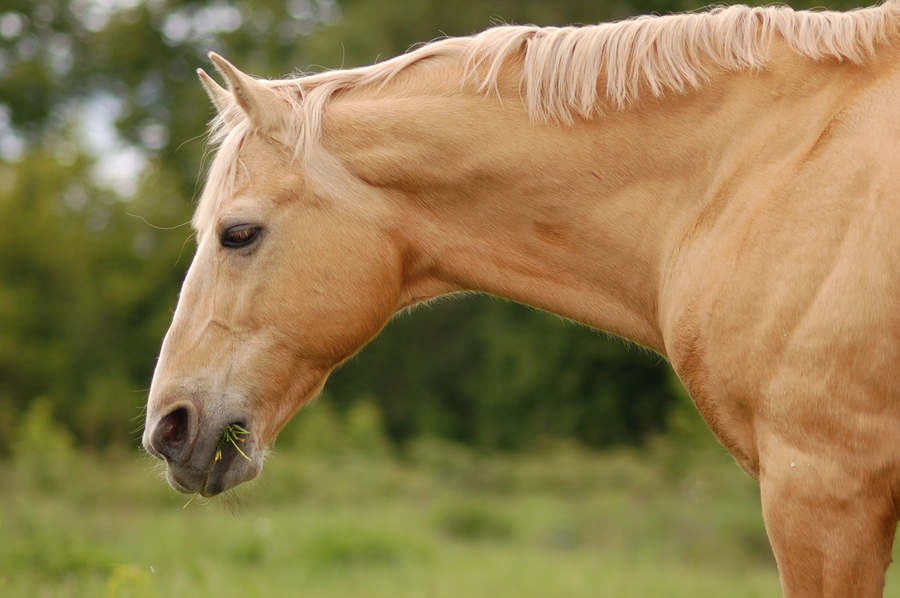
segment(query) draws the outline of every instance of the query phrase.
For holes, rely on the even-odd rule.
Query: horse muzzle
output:
[[[143,441],[145,449],[151,454],[167,462],[167,479],[171,486],[180,492],[193,494],[198,493],[206,497],[214,496],[258,476],[262,468],[264,450],[256,445],[256,437],[244,418],[226,416],[201,418],[192,403],[182,402],[171,406],[165,414],[153,421],[149,415]]]

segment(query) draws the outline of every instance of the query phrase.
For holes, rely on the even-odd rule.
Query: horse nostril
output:
[[[181,455],[188,437],[189,417],[188,408],[180,407],[175,409],[160,421],[151,443],[153,448],[168,461],[177,461]]]
[[[171,446],[176,446],[182,444],[186,435],[187,412],[185,408],[179,408],[168,415],[162,422],[163,428],[162,433],[164,441]]]

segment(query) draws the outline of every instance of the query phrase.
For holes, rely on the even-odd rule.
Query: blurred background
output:
[[[441,36],[472,34],[496,23],[587,24],[638,14],[698,9],[701,3],[679,0],[0,0],[0,484],[0,586],[0,595],[49,596],[302,595],[259,584],[264,579],[305,580],[308,595],[547,595],[551,588],[568,587],[567,595],[597,595],[605,582],[615,595],[647,593],[651,578],[670,596],[666,566],[690,596],[721,583],[714,569],[693,586],[679,577],[700,562],[721,562],[729,580],[749,566],[762,585],[747,585],[747,596],[777,588],[752,481],[745,479],[712,440],[662,358],[645,350],[537,311],[486,297],[447,301],[397,317],[380,337],[333,376],[320,402],[300,415],[279,440],[265,486],[253,492],[237,517],[191,504],[191,523],[209,528],[185,528],[181,497],[168,492],[137,451],[142,411],[155,359],[194,249],[189,221],[208,160],[204,133],[213,111],[193,72],[197,67],[212,71],[206,54],[216,50],[249,74],[269,78],[374,63]],[[457,574],[464,561],[476,571],[496,558],[497,579]],[[292,564],[275,548],[277,531],[294,541]],[[736,527],[729,549],[718,547],[722,532]],[[137,541],[166,529],[169,542]],[[368,508],[387,528],[362,519]],[[852,2],[835,1],[826,8],[851,8]],[[247,569],[247,576],[232,581],[227,575]],[[162,548],[180,542],[185,553]],[[792,2],[798,9],[820,3]],[[449,579],[469,579],[460,588]]]

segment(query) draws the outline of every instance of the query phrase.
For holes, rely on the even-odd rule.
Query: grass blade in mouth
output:
[[[243,436],[250,433],[237,423],[226,426],[216,452],[214,461],[217,462],[222,459],[222,450],[225,445],[229,443],[248,461],[253,460],[243,451],[238,443],[247,441]]]

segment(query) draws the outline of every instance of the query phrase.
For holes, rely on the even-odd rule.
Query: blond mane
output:
[[[822,11],[797,11],[785,6],[750,7],[742,5],[712,8],[708,11],[660,16],[644,16],[617,22],[581,27],[498,26],[473,36],[441,39],[377,65],[263,82],[291,98],[295,117],[286,137],[296,140],[296,156],[308,155],[321,134],[323,117],[329,101],[343,91],[385,84],[417,64],[430,59],[460,60],[482,93],[497,93],[500,74],[513,59],[521,58],[521,95],[532,121],[570,123],[576,118],[597,118],[606,109],[622,109],[648,95],[652,97],[699,88],[715,69],[735,71],[764,67],[772,41],[778,36],[796,53],[814,59],[865,63],[900,25],[900,0],[888,0],[883,5],[846,12]],[[211,142],[220,146],[195,217],[195,225],[213,218],[216,201],[214,197],[228,191],[241,141],[251,128],[236,101],[213,120]]]

